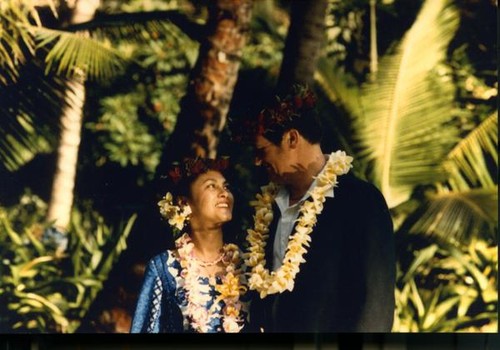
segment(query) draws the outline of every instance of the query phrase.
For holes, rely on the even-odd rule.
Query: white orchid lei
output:
[[[282,265],[278,270],[270,272],[265,266],[265,252],[264,248],[269,235],[269,226],[273,218],[272,203],[280,188],[272,182],[262,188],[262,193],[256,195],[256,200],[249,203],[255,208],[254,223],[254,228],[247,230],[248,251],[244,256],[246,265],[250,268],[249,289],[258,291],[262,299],[269,294],[281,293],[287,290],[292,291],[294,287],[294,281],[297,274],[300,270],[299,265],[305,261],[304,256],[311,241],[310,235],[317,221],[317,217],[322,211],[326,193],[337,184],[337,177],[347,173],[352,167],[351,163],[353,159],[341,150],[330,154],[329,158],[324,168],[316,177],[317,181],[316,185],[310,193],[311,200],[306,200],[301,206],[294,233],[290,237]]]
[[[160,214],[167,219],[169,224],[175,229],[179,231],[183,230],[185,223],[189,222],[189,217],[191,213],[191,209],[188,204],[174,205],[173,202],[173,195],[168,191],[165,195],[158,203]]]
[[[210,308],[205,307],[211,298],[208,285],[201,284],[198,279],[201,274],[200,267],[193,255],[194,244],[188,234],[184,233],[176,241],[177,255],[181,268],[175,271],[169,269],[174,276],[179,287],[184,289],[187,302],[180,307],[185,316],[185,327],[190,327],[197,332],[207,332],[214,318],[221,319],[222,329],[227,333],[239,332],[242,328],[244,323],[244,313],[248,312],[248,305],[240,300],[240,296],[246,292],[246,279],[242,269],[242,260],[237,246],[233,244],[225,244],[222,249],[222,262],[226,268],[220,275],[222,284],[215,284],[215,289],[219,294],[212,304]]]

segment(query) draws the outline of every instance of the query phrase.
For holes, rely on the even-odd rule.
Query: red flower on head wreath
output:
[[[313,92],[306,86],[298,85],[294,85],[292,89],[292,93],[281,99],[278,96],[275,103],[269,107],[263,109],[257,119],[257,127],[255,131],[258,136],[269,130],[273,130],[276,126],[283,126],[297,118],[301,117],[305,111],[315,108],[316,102],[316,98]]]
[[[294,120],[303,116],[306,111],[314,109],[316,105],[316,98],[313,92],[307,86],[299,85],[293,85],[291,93],[283,98],[276,96],[274,103],[260,111],[256,118],[249,120],[247,119],[240,122],[236,121],[232,126],[232,134],[233,141],[238,142],[246,141],[250,140],[258,135],[262,135],[268,131],[272,131],[280,127],[286,127],[286,125]]]
[[[223,171],[229,167],[229,161],[228,157],[222,157],[217,159],[199,158],[185,158],[182,163],[177,162],[173,163],[171,168],[167,172],[167,176],[174,184],[178,184],[182,179],[188,177],[197,176],[210,170]]]
[[[168,176],[172,181],[173,183],[177,184],[180,180],[182,178],[182,174],[180,169],[181,168],[177,166],[172,169],[168,171]]]

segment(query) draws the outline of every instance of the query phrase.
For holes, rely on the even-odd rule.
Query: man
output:
[[[255,202],[255,226],[249,231],[246,263],[250,269],[249,288],[257,292],[249,312],[254,331],[273,332],[387,332],[391,330],[394,311],[395,263],[392,221],[384,198],[374,186],[357,178],[349,171],[352,158],[339,151],[325,156],[320,145],[322,130],[315,108],[315,96],[306,88],[296,87],[294,93],[263,110],[251,128],[248,123],[244,129],[247,134],[252,128],[256,155],[255,164],[265,167],[274,186],[267,186]]]

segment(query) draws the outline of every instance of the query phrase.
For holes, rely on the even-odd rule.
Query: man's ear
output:
[[[288,146],[289,147],[293,149],[296,148],[299,142],[300,136],[299,132],[295,129],[290,129],[285,136],[286,138],[286,143]]]

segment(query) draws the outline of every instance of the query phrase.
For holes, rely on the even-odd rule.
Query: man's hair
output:
[[[290,93],[283,97],[275,96],[274,100],[265,107],[257,116],[250,119],[239,120],[231,123],[231,132],[233,140],[237,142],[253,142],[257,135],[262,135],[274,144],[279,145],[285,132],[292,129],[296,129],[307,141],[313,144],[320,143],[322,138],[322,127],[320,119],[316,110],[316,97],[312,91],[306,86],[294,85]]]

